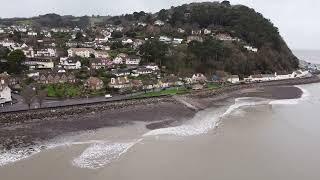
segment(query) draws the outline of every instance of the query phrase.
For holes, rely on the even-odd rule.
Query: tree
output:
[[[116,31],[112,32],[111,36],[114,38],[119,39],[117,38],[122,38],[123,37],[123,33],[119,31]]]
[[[21,95],[25,104],[27,104],[29,109],[30,109],[32,103],[36,94],[34,88],[32,86],[28,86],[26,87],[22,90]]]
[[[160,10],[158,14],[158,18],[162,21],[166,21],[168,18],[168,14],[167,10],[163,9],[161,10]]]
[[[231,5],[230,1],[222,1],[221,4],[227,7],[230,7]]]
[[[20,74],[24,67],[22,64],[23,61],[25,60],[26,56],[25,56],[23,51],[19,50],[15,50],[10,53],[9,54],[7,58],[8,60],[8,65],[9,67],[8,72],[11,73],[16,74]]]
[[[76,35],[75,40],[79,41],[83,41],[84,36],[83,35],[81,32],[77,32]]]
[[[143,56],[144,60],[148,62],[154,62],[162,66],[162,62],[165,58],[166,54],[167,54],[169,49],[168,45],[162,42],[152,39],[154,40],[145,41],[147,42],[140,47],[140,52]]]
[[[42,107],[43,103],[43,102],[47,96],[48,95],[47,91],[43,90],[39,90],[38,92],[37,90],[37,96],[36,94],[38,102],[40,107]]]

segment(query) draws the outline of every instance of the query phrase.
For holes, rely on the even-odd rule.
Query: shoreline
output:
[[[307,84],[311,82],[319,82],[320,78],[316,78],[299,80],[295,82],[291,81],[273,82],[256,84],[231,86],[213,91],[203,91],[179,96],[184,101],[197,109],[193,109],[178,101],[173,96],[158,97],[143,99],[138,99],[115,102],[102,103],[69,107],[34,110],[16,113],[5,113],[0,115],[0,149],[9,150],[19,148],[27,148],[40,142],[40,143],[65,134],[108,127],[115,127],[133,123],[137,121],[146,122],[146,128],[151,130],[181,125],[184,121],[192,118],[199,111],[213,106],[218,102],[224,101],[225,99],[241,97],[258,97],[272,99],[296,99],[301,97],[302,91],[298,88],[291,86],[298,84]]]

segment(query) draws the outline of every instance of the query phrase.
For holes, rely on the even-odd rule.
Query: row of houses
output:
[[[232,75],[227,77],[227,82],[231,82],[229,83],[236,84],[242,82],[248,83],[253,82],[260,82],[273,81],[290,79],[299,78],[303,78],[310,77],[313,75],[308,71],[298,70],[291,73],[283,73],[265,74],[260,74],[250,75],[250,76],[243,79],[243,81],[241,81],[238,75]]]

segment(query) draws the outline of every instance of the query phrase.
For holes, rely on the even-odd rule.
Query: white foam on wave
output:
[[[43,150],[47,150],[54,149],[59,147],[77,145],[84,145],[86,144],[101,143],[106,141],[94,140],[89,140],[91,141],[77,142],[72,142],[68,141],[61,143],[58,142],[54,143],[53,142],[47,143],[43,145],[28,147],[29,148],[24,148],[14,149],[2,152],[0,152],[0,167],[3,166],[17,162],[31,157],[43,151]]]
[[[137,143],[141,141],[143,139],[138,139],[140,140],[130,142],[120,143],[111,143],[109,142],[97,143],[90,146],[78,157],[73,160],[72,163],[75,166],[82,168],[94,169],[98,169],[103,167],[118,159],[132,147]]]
[[[236,110],[242,107],[247,106],[253,106],[261,104],[265,104],[269,102],[266,100],[259,99],[255,98],[237,98],[236,100],[235,98],[235,103],[229,107],[226,111],[204,111],[199,113],[190,121],[180,126],[160,129],[154,130],[147,133],[143,135],[144,137],[151,136],[165,135],[186,136],[190,136],[199,135],[207,133],[211,130],[219,126],[220,120],[224,117],[230,114]]]
[[[34,148],[22,149],[17,149],[4,152],[0,153],[0,167],[3,166],[19,161],[30,157],[42,151],[40,147],[32,147]]]
[[[269,103],[271,105],[296,105],[300,103],[301,101],[305,101],[306,100],[310,97],[310,93],[305,89],[299,86],[294,86],[296,87],[300,89],[301,89],[302,93],[302,96],[300,98],[294,99],[288,99],[278,100],[274,100]]]

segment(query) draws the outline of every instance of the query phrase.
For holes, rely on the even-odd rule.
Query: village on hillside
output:
[[[0,26],[1,73],[0,78],[0,104],[7,105],[14,103],[11,93],[22,96],[27,103],[32,100],[31,93],[34,97],[66,99],[70,98],[115,96],[119,94],[128,94],[138,92],[145,92],[164,91],[171,88],[179,87],[183,89],[199,90],[217,85],[228,84],[251,83],[309,77],[311,72],[317,68],[307,67],[294,72],[274,72],[270,74],[253,74],[246,77],[236,74],[231,74],[221,71],[217,71],[211,74],[206,74],[199,72],[192,74],[171,73],[161,63],[149,62],[145,55],[140,50],[142,46],[151,41],[155,41],[175,47],[185,46],[193,42],[203,42],[206,37],[213,38],[218,41],[240,43],[245,51],[249,53],[258,53],[259,49],[238,38],[226,32],[217,31],[215,27],[197,28],[187,30],[182,27],[173,30],[177,33],[170,35],[166,34],[153,36],[152,33],[140,34],[133,37],[128,29],[142,29],[146,32],[153,32],[166,27],[167,22],[156,18],[152,22],[138,22],[131,24],[107,24],[98,27],[94,26],[84,29],[76,27],[72,28],[68,27],[61,28],[35,27],[28,25],[20,25]]]

